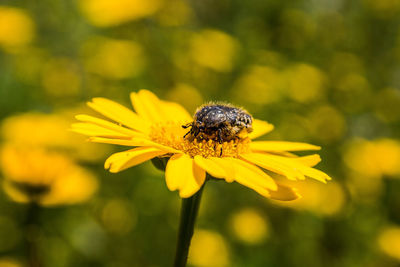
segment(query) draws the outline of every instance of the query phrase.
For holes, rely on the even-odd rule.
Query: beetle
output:
[[[245,110],[230,104],[218,103],[208,103],[198,108],[195,113],[193,122],[181,126],[184,128],[191,128],[184,136],[185,139],[189,134],[189,140],[193,141],[194,139],[203,140],[212,140],[221,144],[224,142],[228,142],[232,140],[239,139],[246,137],[248,133],[251,133],[253,129],[252,126],[253,117]]]

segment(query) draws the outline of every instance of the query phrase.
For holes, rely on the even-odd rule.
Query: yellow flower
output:
[[[72,115],[87,109],[82,109],[78,107],[50,114],[35,112],[27,112],[7,117],[0,123],[0,138],[6,143],[26,148],[40,148],[48,150],[61,152],[79,161],[86,161],[95,162],[102,158],[109,153],[109,149],[104,149],[105,147],[99,144],[87,143],[82,143],[84,138],[68,131],[66,131],[71,123]],[[29,131],[29,135],[25,134]]]
[[[177,189],[182,198],[190,197],[198,191],[206,180],[206,172],[216,179],[224,179],[228,182],[237,182],[254,190],[265,197],[280,200],[293,200],[299,197],[295,189],[281,184],[277,182],[261,168],[284,176],[291,180],[304,180],[306,176],[310,177],[325,183],[330,177],[324,173],[313,168],[321,159],[317,154],[301,157],[297,156],[287,151],[319,150],[320,147],[303,143],[275,141],[253,141],[253,139],[269,132],[273,129],[273,125],[260,120],[254,119],[252,125],[253,131],[247,136],[242,136],[228,142],[219,143],[212,140],[200,140],[196,138],[183,138],[188,131],[181,126],[194,121],[188,112],[179,104],[158,99],[154,94],[146,90],[142,90],[136,93],[131,93],[132,104],[136,112],[106,98],[95,98],[87,104],[96,111],[117,123],[86,115],[80,115],[76,116],[80,123],[73,124],[72,129],[76,132],[90,136],[89,141],[135,147],[129,150],[111,155],[105,162],[105,168],[115,173],[154,158],[161,158],[168,159],[165,171],[167,187],[172,191]]]
[[[13,52],[26,45],[30,43],[34,37],[35,27],[34,23],[30,16],[24,9],[16,8],[9,6],[0,6],[0,47],[2,47],[8,52]]]
[[[89,21],[92,24],[99,27],[107,27],[116,26],[131,21],[150,16],[157,12],[162,5],[163,1],[161,0],[111,0],[113,1],[105,0],[79,0],[78,5],[83,14]]]
[[[41,205],[45,206],[65,204],[72,204],[85,201],[96,191],[98,186],[97,181],[93,175],[85,169],[74,164],[69,158],[57,153],[51,152],[47,152],[42,149],[25,149],[12,145],[5,145],[0,152],[0,164],[4,178],[3,183],[4,190],[11,199],[21,203],[36,202]]]

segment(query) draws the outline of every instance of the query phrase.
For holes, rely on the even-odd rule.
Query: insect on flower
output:
[[[193,122],[183,125],[182,128],[187,128],[191,127],[190,131],[185,134],[184,138],[190,134],[189,140],[196,138],[200,140],[212,140],[221,143],[245,137],[253,131],[252,126],[252,117],[246,110],[227,104],[215,104],[211,103],[199,107],[195,113]]]
[[[162,100],[148,90],[142,90],[130,94],[134,111],[113,101],[103,98],[95,98],[87,104],[96,111],[105,116],[108,120],[86,115],[75,116],[80,122],[72,124],[72,130],[89,136],[89,141],[96,142],[121,145],[131,147],[127,150],[113,154],[105,162],[105,168],[112,172],[119,172],[149,160],[156,159],[166,160],[165,173],[167,187],[172,191],[179,190],[179,195],[183,198],[191,197],[200,190],[206,179],[206,173],[216,179],[223,179],[230,183],[235,181],[254,190],[263,196],[277,200],[287,201],[297,199],[299,195],[296,189],[285,185],[271,177],[269,173],[274,173],[292,180],[303,180],[307,177],[326,183],[331,178],[323,172],[313,168],[320,160],[319,155],[298,156],[291,152],[313,150],[320,150],[319,146],[304,143],[267,140],[259,141],[255,139],[273,130],[273,126],[267,122],[253,118],[248,112],[241,108],[226,104],[216,103],[209,103],[198,108],[193,117],[178,103]]]

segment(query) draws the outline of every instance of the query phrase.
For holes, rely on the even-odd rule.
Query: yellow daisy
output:
[[[247,131],[240,131],[236,128],[229,128],[238,135],[229,137],[226,131],[221,133],[215,132],[211,139],[210,130],[199,127],[195,129],[192,116],[179,104],[162,100],[148,90],[142,90],[130,94],[132,104],[135,112],[113,101],[103,98],[95,98],[87,104],[93,109],[112,121],[102,119],[87,115],[77,115],[76,117],[80,122],[72,125],[73,131],[90,136],[89,140],[93,142],[115,144],[134,148],[111,155],[105,162],[105,168],[114,173],[155,158],[167,160],[165,172],[167,186],[171,191],[178,190],[180,197],[185,198],[191,197],[201,188],[205,181],[207,173],[215,179],[224,179],[228,182],[237,182],[254,190],[265,197],[278,200],[293,200],[300,197],[295,189],[281,184],[272,178],[268,173],[275,173],[286,177],[290,180],[302,180],[309,177],[325,183],[331,177],[313,167],[320,161],[319,155],[315,154],[301,157],[294,155],[292,151],[319,150],[319,146],[304,143],[277,141],[252,141],[274,129],[273,125],[261,120],[254,119],[249,115],[251,119],[243,122]],[[247,114],[243,109],[236,109]]]
[[[80,203],[86,201],[97,191],[98,185],[96,178],[92,173],[76,164],[69,158],[61,154],[44,150],[39,148],[24,148],[13,145],[4,145],[0,150],[0,166],[3,178],[2,181],[3,188],[7,195],[13,200],[20,203],[29,203],[33,202],[39,205],[44,206],[64,205]]]

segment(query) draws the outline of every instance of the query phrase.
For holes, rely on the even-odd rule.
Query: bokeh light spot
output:
[[[293,99],[299,102],[306,102],[320,98],[323,94],[325,79],[324,75],[320,70],[313,66],[308,64],[301,63],[293,66],[287,69],[285,73],[285,76],[288,81],[288,96]]]
[[[94,25],[100,27],[107,27],[114,26],[131,21],[139,19],[153,15],[162,5],[162,0],[111,0],[80,0],[78,3],[80,9],[87,19]]]
[[[230,72],[233,66],[236,53],[238,49],[238,42],[234,38],[227,34],[223,32],[216,30],[210,29],[206,29],[194,35],[191,40],[190,44],[191,44],[189,52],[191,57],[193,61],[200,65],[211,69],[216,71],[223,72]]]
[[[110,79],[122,79],[137,76],[142,72],[145,66],[146,59],[141,45],[135,42],[126,40],[109,39],[100,37],[94,37],[85,43],[82,48],[83,56],[85,60],[85,66],[88,72],[97,74]]]
[[[398,226],[393,226],[383,229],[378,238],[378,244],[381,250],[386,254],[400,261],[400,227]]]
[[[215,232],[207,230],[200,229],[196,229],[192,240],[188,259],[189,263],[195,266],[204,267],[219,267],[230,266],[229,255],[229,251],[226,242],[223,237],[219,234]]]
[[[268,66],[254,65],[249,68],[236,82],[234,86],[234,90],[235,98],[251,103],[258,104],[266,104],[270,103],[275,102],[281,99],[282,95],[283,80],[280,72],[276,69]]]
[[[32,41],[35,33],[35,26],[33,21],[26,11],[22,9],[18,8],[11,7],[5,6],[0,6],[0,44],[7,52],[12,52],[19,48],[28,44]]]
[[[250,244],[258,244],[264,241],[268,236],[269,232],[269,228],[268,223],[265,217],[258,211],[252,208],[247,208],[239,211],[233,215],[230,221],[232,231],[236,238],[245,243]]]

